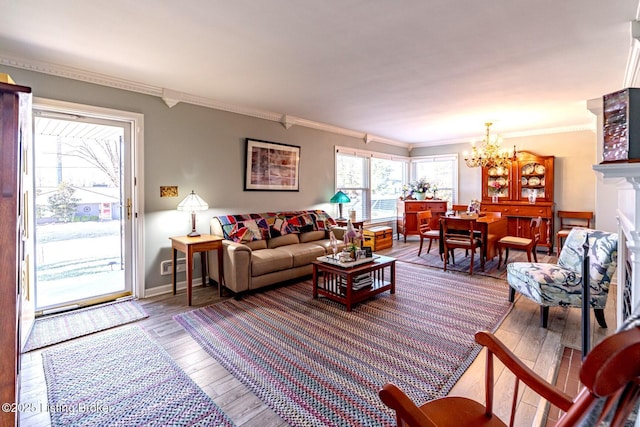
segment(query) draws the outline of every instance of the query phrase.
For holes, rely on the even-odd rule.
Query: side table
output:
[[[201,259],[203,287],[206,283],[206,252],[210,250],[216,250],[218,258],[219,295],[222,295],[223,277],[222,242],[224,238],[206,234],[195,237],[184,236],[170,237],[172,244],[172,274],[173,294],[176,294],[177,283],[176,276],[177,254],[178,250],[186,254],[186,278],[188,305],[191,306],[192,302],[192,287],[193,273],[192,269],[193,263],[193,254],[199,251]]]
[[[352,224],[355,229],[365,228],[364,227],[364,221],[357,221],[353,222],[352,220]],[[343,226],[347,226],[348,221],[346,220],[336,220],[337,225],[342,227]]]

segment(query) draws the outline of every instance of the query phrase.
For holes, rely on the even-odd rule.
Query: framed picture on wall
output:
[[[246,138],[245,191],[250,190],[283,191],[299,191],[299,177],[300,147],[296,146],[252,139]]]

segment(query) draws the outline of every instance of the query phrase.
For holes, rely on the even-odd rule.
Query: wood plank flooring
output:
[[[220,301],[216,286],[194,288],[193,307],[186,306],[186,295],[183,290],[176,295],[163,295],[139,301],[149,314],[149,318],[136,322],[158,341],[185,371],[230,417],[238,426],[275,427],[288,425],[253,394],[206,353],[172,317],[176,314]],[[539,328],[539,307],[525,298],[518,298],[514,306],[495,334],[523,360],[545,378],[552,380],[561,357],[562,345],[580,349],[580,309],[551,308],[549,316],[549,329]],[[47,400],[41,349],[23,355],[20,401],[25,404],[46,405]],[[453,388],[450,394],[469,397],[484,402],[484,351],[476,360]],[[530,390],[520,390],[517,426],[536,426],[544,424],[544,406]],[[511,375],[497,364],[495,373],[498,390],[495,410],[503,420],[508,420],[513,383]],[[609,297],[605,314],[609,327],[605,331],[594,322],[592,327],[594,344],[615,331],[615,286]],[[21,413],[20,426],[50,426],[49,414],[45,412]],[[401,245],[413,245],[417,249],[418,242],[411,239],[405,242],[394,240],[394,247]]]

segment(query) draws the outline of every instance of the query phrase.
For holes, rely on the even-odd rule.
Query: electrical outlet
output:
[[[166,260],[161,262],[161,270],[160,274],[163,275],[171,275],[172,273],[172,260]],[[182,272],[186,271],[186,259],[184,258],[178,258],[177,260],[176,271],[178,272]]]

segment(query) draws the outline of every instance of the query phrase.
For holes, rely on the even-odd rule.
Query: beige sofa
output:
[[[223,271],[225,287],[238,295],[270,285],[310,275],[312,271],[312,261],[321,256],[331,253],[329,231],[333,230],[337,238],[341,243],[345,228],[337,227],[335,221],[323,210],[298,211],[218,216],[210,220],[211,234],[226,238],[223,242]],[[208,252],[209,277],[219,283],[217,253]]]

